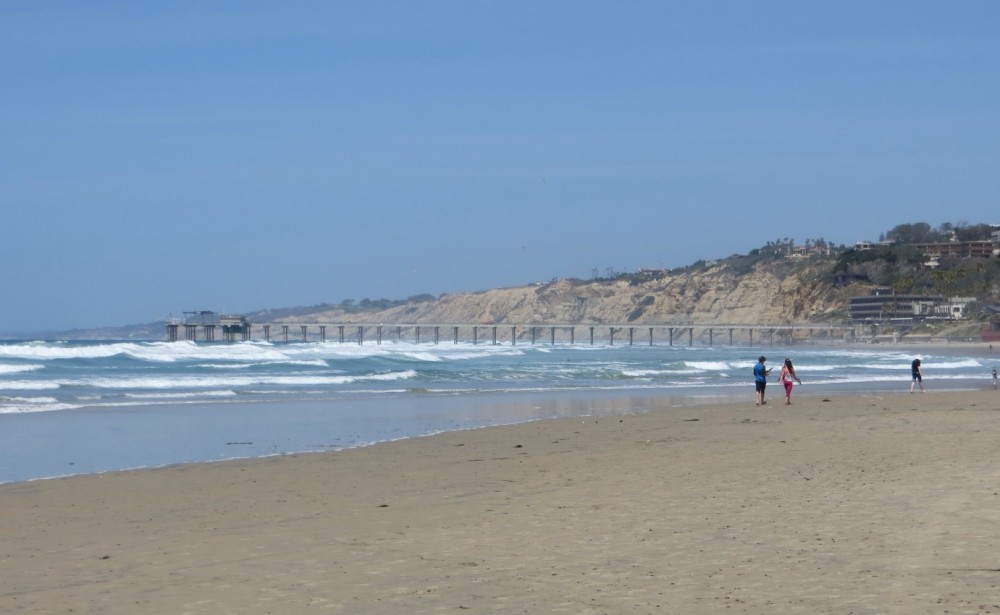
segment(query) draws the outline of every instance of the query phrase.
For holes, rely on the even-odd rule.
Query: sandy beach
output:
[[[353,450],[194,465],[0,485],[1,611],[5,613],[504,613],[1000,613],[1000,393],[993,391],[832,397],[795,394],[793,406],[784,406],[775,386],[766,407],[750,403],[678,408],[626,416],[550,420],[404,440]]]

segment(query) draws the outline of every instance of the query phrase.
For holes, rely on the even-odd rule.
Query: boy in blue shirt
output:
[[[772,369],[766,368],[765,363],[766,359],[764,356],[760,356],[757,363],[753,368],[755,384],[755,405],[767,404],[764,399],[767,377],[770,373]]]

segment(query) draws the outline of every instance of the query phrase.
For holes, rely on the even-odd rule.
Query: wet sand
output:
[[[774,386],[769,403],[666,408],[639,415],[549,420],[399,441],[355,450],[194,465],[0,485],[1,613],[486,613],[1000,613],[1000,391],[824,397],[796,394],[786,407]]]

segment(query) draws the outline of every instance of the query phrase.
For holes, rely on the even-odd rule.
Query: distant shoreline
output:
[[[911,340],[902,338],[896,342],[856,342],[852,344],[867,347],[902,347],[919,350],[924,349],[938,351],[949,348],[966,351],[972,349],[976,349],[986,354],[991,354],[991,343],[978,341],[929,340],[925,339]],[[1000,342],[992,344],[992,352],[1000,356]]]

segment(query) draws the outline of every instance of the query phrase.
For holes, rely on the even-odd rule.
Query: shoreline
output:
[[[237,403],[158,404],[146,406],[138,413],[128,408],[102,408],[0,416],[6,422],[4,433],[0,433],[0,485],[187,465],[320,452],[335,452],[444,433],[514,425],[542,420],[612,416],[691,407],[750,404],[753,397],[752,382],[723,387],[596,389],[486,392],[464,396],[426,394],[335,400],[242,401]],[[908,392],[909,379],[892,383],[882,380],[848,383],[807,381],[794,387],[794,399],[904,395]],[[386,424],[385,432],[358,440],[347,440],[322,434],[344,432],[344,413],[327,411],[335,406]],[[937,393],[971,392],[992,390],[988,379],[930,377],[926,390]],[[780,383],[769,381],[767,400],[780,403],[784,395]],[[416,410],[418,419],[409,430],[399,430],[396,424],[404,414]],[[435,422],[434,415],[449,416],[462,408],[463,422]],[[61,442],[57,451],[43,445],[47,441]],[[187,454],[178,453],[176,441],[183,441]],[[31,474],[17,467],[32,467]]]
[[[0,605],[5,612],[105,612],[268,613],[322,608],[330,612],[432,613],[441,611],[601,613],[605,612],[890,613],[997,612],[996,550],[1000,545],[1000,472],[993,460],[1000,431],[1000,393],[992,391],[813,396],[793,394],[792,407],[774,397],[765,409],[742,403],[669,406],[660,401],[647,411],[603,416],[567,417],[438,434],[337,451],[214,462],[0,485],[7,516],[0,533],[7,552],[0,564],[6,582]]]

